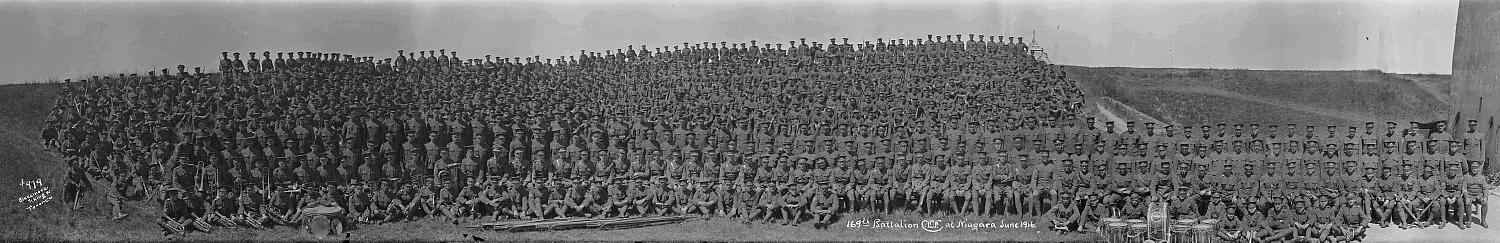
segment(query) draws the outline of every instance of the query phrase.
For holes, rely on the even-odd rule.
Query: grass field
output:
[[[1269,124],[1355,124],[1372,119],[1386,120],[1439,119],[1446,111],[1447,75],[1398,75],[1361,71],[1340,71],[1330,72],[1104,68],[1070,67],[1066,68],[1071,79],[1079,80],[1093,102],[1105,97],[1118,101],[1102,106],[1126,119],[1155,119],[1166,123],[1189,125],[1239,122]],[[133,215],[122,221],[107,220],[108,206],[97,197],[85,197],[82,210],[71,211],[60,202],[64,169],[56,157],[43,150],[37,138],[51,103],[61,89],[55,84],[0,85],[0,163],[7,171],[0,174],[0,194],[21,198],[33,191],[19,185],[18,181],[40,179],[54,191],[55,200],[30,211],[22,203],[9,203],[0,214],[0,241],[167,241],[153,221],[160,215],[152,204],[132,203],[126,210]],[[464,241],[472,234],[490,241],[535,240],[611,240],[634,241],[663,240],[688,241],[815,241],[889,240],[936,241],[1096,241],[1102,239],[1090,234],[1059,235],[1032,228],[1014,228],[975,230],[962,229],[928,232],[918,229],[880,229],[843,227],[847,219],[871,218],[858,213],[823,231],[804,225],[800,227],[756,224],[747,225],[724,220],[697,220],[674,225],[611,231],[585,230],[509,233],[463,229],[448,222],[424,221],[366,227],[353,232],[351,241]],[[289,229],[280,228],[266,231],[226,230],[211,234],[193,233],[178,239],[186,241],[227,240],[278,241],[309,241],[318,240]],[[888,220],[965,219],[971,222],[1014,222],[1026,219],[1008,218],[919,217],[911,215],[884,216]],[[1458,241],[1480,239],[1495,230],[1482,229],[1432,236],[1464,236]],[[1391,237],[1424,231],[1386,232]]]

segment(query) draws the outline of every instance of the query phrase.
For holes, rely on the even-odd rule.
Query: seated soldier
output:
[[[169,188],[163,192],[165,196],[164,197],[163,205],[165,213],[162,219],[158,224],[162,226],[167,235],[176,235],[186,233],[186,226],[191,224],[191,220],[192,213],[180,191],[174,188]]]
[[[1332,197],[1325,195],[1319,195],[1309,211],[1312,213],[1313,221],[1313,226],[1311,230],[1312,237],[1318,242],[1322,242],[1331,241],[1333,232],[1338,231],[1337,225],[1340,221],[1338,213],[1339,210],[1335,208],[1338,204],[1332,201]]]
[[[1486,221],[1488,213],[1488,206],[1486,193],[1489,189],[1489,183],[1486,177],[1479,172],[1483,170],[1483,161],[1469,161],[1469,168],[1468,173],[1464,179],[1464,208],[1459,219],[1464,220],[1466,226],[1471,218],[1477,221],[1478,224],[1487,228],[1489,227]]]
[[[550,182],[545,204],[544,202],[543,207],[542,213],[556,216],[550,217],[543,216],[543,218],[569,218],[567,212],[569,208],[566,203],[567,199],[567,189],[571,187],[571,182],[565,181],[561,183],[554,182]]]
[[[790,225],[797,226],[801,223],[803,216],[807,214],[807,205],[810,193],[801,187],[788,187],[785,191],[786,193],[782,195],[781,199],[783,215],[787,220],[782,223],[784,225]]]
[[[1461,162],[1454,160],[1448,160],[1447,173],[1435,182],[1440,184],[1433,186],[1438,187],[1438,192],[1439,196],[1436,203],[1440,206],[1435,210],[1441,223],[1438,226],[1439,230],[1447,224],[1453,224],[1462,229],[1467,228],[1460,216],[1466,216],[1461,206],[1467,202],[1461,201],[1464,197],[1463,189],[1465,182],[1461,175]],[[1454,150],[1458,150],[1455,146]]]
[[[785,218],[789,216],[781,213],[783,191],[782,186],[769,184],[761,184],[759,192],[759,205],[756,210],[757,211],[751,215],[762,220],[763,223],[771,223],[775,220],[774,215],[780,215]]]
[[[524,199],[522,186],[515,181],[505,177],[503,180],[504,187],[500,193],[499,198],[494,201],[497,206],[498,213],[496,217],[497,221],[502,216],[515,219],[525,219],[526,215],[523,203]]]
[[[563,206],[563,215],[573,215],[585,217],[594,217],[591,211],[592,207],[592,201],[587,198],[586,195],[587,191],[580,191],[586,189],[579,186],[563,186],[564,193]],[[570,185],[572,183],[564,183]]]
[[[462,206],[455,196],[457,192],[454,190],[460,190],[460,188],[453,187],[450,183],[437,183],[439,192],[437,193],[435,202],[437,205],[437,213],[441,215],[446,220],[455,220],[451,222],[456,223],[456,220],[460,217],[459,214]]]
[[[719,202],[719,198],[716,191],[710,186],[704,186],[701,183],[707,183],[706,179],[689,190],[692,192],[688,200],[687,213],[694,214],[699,214],[701,218],[708,218],[714,215]]]
[[[500,176],[491,176],[486,183],[485,190],[481,193],[482,203],[487,215],[497,220],[503,217],[515,217],[518,215],[515,210],[515,206],[520,193],[516,191],[514,184],[511,184],[509,180]]]
[[[1337,217],[1340,221],[1340,224],[1332,234],[1334,236],[1332,240],[1336,242],[1351,242],[1362,241],[1368,224],[1370,223],[1370,218],[1365,208],[1361,206],[1358,199],[1351,198],[1337,209]]]
[[[273,204],[268,215],[274,224],[272,225],[293,226],[297,223],[297,216],[300,211],[296,206],[299,200],[296,194],[302,191],[298,189],[292,189],[288,190],[283,190],[272,192],[273,198],[272,202]]]
[[[235,216],[237,223],[254,229],[261,229],[265,227],[260,223],[267,219],[261,212],[264,204],[261,192],[259,186],[252,186],[247,188],[244,192],[239,195],[238,202],[237,212]]]
[[[607,187],[602,177],[594,177],[594,183],[590,185],[585,193],[583,201],[589,205],[583,210],[587,210],[588,216],[596,218],[603,218],[610,210],[612,203],[610,199],[611,197],[606,191],[605,187]]]
[[[1217,232],[1216,237],[1222,241],[1231,242],[1250,241],[1246,233],[1253,223],[1246,219],[1251,216],[1250,213],[1246,213],[1242,208],[1250,208],[1254,207],[1254,203],[1247,202],[1245,205],[1238,207],[1229,207],[1226,215],[1220,219],[1219,225],[1221,230]]]
[[[407,218],[407,209],[410,204],[410,200],[399,195],[400,192],[394,187],[387,187],[383,192],[387,198],[386,206],[384,210],[384,217],[380,219],[380,224],[397,222]]]
[[[457,198],[461,202],[462,208],[455,217],[466,217],[470,219],[476,219],[482,217],[483,208],[489,199],[483,198],[484,194],[482,185],[478,184],[475,178],[467,178],[462,185]]]
[[[1292,241],[1311,241],[1317,237],[1314,226],[1317,216],[1312,214],[1312,203],[1308,202],[1307,196],[1297,198],[1290,211],[1291,215],[1288,217],[1283,217],[1290,221],[1292,227],[1288,228],[1291,233],[1285,237]]]
[[[225,188],[218,188],[214,198],[208,206],[207,214],[203,215],[212,222],[221,226],[233,228],[238,225],[228,215],[234,215],[238,210],[238,206],[236,202],[237,196],[232,193]]]
[[[1043,213],[1043,217],[1050,223],[1049,229],[1063,233],[1080,231],[1083,224],[1084,224],[1082,214],[1077,212],[1077,208],[1070,204],[1066,203],[1054,203],[1048,211]],[[1059,202],[1070,201],[1072,194],[1065,192],[1060,192],[1057,196]]]
[[[632,181],[631,187],[627,193],[630,203],[630,209],[635,213],[632,215],[640,216],[647,215],[651,208],[651,204],[649,201],[654,197],[653,193],[656,189],[653,188],[655,183],[650,181],[644,182],[636,181]],[[623,208],[620,212],[625,212]]]
[[[744,223],[748,223],[748,220],[753,216],[752,213],[758,205],[758,198],[756,198],[756,187],[753,182],[748,183],[741,181],[735,184],[733,200],[735,204],[731,212],[727,212],[730,215]]]
[[[414,188],[413,198],[407,208],[409,219],[427,218],[429,219],[437,215],[438,215],[436,208],[435,194],[432,190],[432,182],[429,180],[421,184]]]
[[[828,225],[832,224],[835,217],[834,213],[839,209],[839,203],[837,199],[838,196],[828,189],[827,183],[820,183],[819,188],[814,191],[809,210],[814,216],[816,221],[813,227],[818,228],[826,229]]]
[[[610,209],[613,214],[608,217],[624,217],[626,214],[626,210],[632,207],[630,195],[627,192],[636,190],[634,189],[638,187],[638,181],[631,179],[624,185],[617,185],[606,183],[608,187],[607,192],[610,195],[608,200]],[[629,187],[626,189],[622,190],[621,187]]]
[[[544,192],[545,190],[540,183],[527,179],[525,186],[527,189],[524,202],[525,216],[529,219],[545,219],[548,211],[544,205],[544,201],[547,196]]]
[[[694,185],[691,183],[683,181],[670,183],[668,189],[667,208],[671,209],[670,212],[676,215],[689,215],[690,209],[695,208],[692,202],[692,200],[697,191],[693,189]]]

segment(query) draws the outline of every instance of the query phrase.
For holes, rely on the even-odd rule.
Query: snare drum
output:
[[[1191,227],[1191,232],[1192,236],[1190,241],[1182,241],[1182,242],[1205,243],[1209,243],[1214,242],[1215,236],[1214,234],[1215,232],[1213,225],[1205,224],[1199,224]]]
[[[1112,223],[1121,222],[1123,222],[1123,220],[1118,218],[1101,218],[1096,226],[1100,229],[1101,229],[1100,233],[1102,234],[1104,233],[1102,230]]]
[[[1169,232],[1170,234],[1169,236],[1170,242],[1177,243],[1194,242],[1192,236],[1193,236],[1190,232],[1192,226],[1186,226],[1173,224],[1170,228]]]
[[[1135,243],[1139,243],[1143,242],[1150,235],[1146,234],[1149,232],[1149,225],[1144,223],[1138,223],[1129,225],[1126,238],[1126,242]]]
[[[1221,220],[1217,219],[1204,219],[1198,223],[1210,225],[1212,230],[1222,230],[1222,225],[1220,224]]]
[[[1126,240],[1127,232],[1129,224],[1122,222],[1114,222],[1106,224],[1103,228],[1103,233],[1108,243],[1124,243]]]

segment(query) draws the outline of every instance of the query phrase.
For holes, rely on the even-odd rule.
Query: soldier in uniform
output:
[[[1490,189],[1487,178],[1479,173],[1483,170],[1483,161],[1477,160],[1472,160],[1467,162],[1469,166],[1467,173],[1461,180],[1463,183],[1463,200],[1461,213],[1459,218],[1466,228],[1471,220],[1477,220],[1477,222],[1472,222],[1488,228],[1489,226],[1486,221],[1488,214],[1488,206],[1486,192]]]
[[[162,226],[166,230],[169,235],[185,233],[186,225],[191,225],[192,220],[191,216],[192,212],[179,189],[173,188],[169,188],[163,191],[164,195],[163,207],[165,212],[164,216],[158,224]]]
[[[1416,213],[1418,195],[1416,190],[1417,184],[1421,181],[1411,168],[1413,167],[1412,161],[1408,160],[1404,160],[1401,166],[1403,167],[1402,174],[1398,177],[1390,177],[1389,180],[1393,180],[1392,184],[1398,185],[1396,196],[1397,205],[1395,210],[1396,222],[1401,229],[1405,229],[1413,226],[1419,216]]]
[[[698,180],[698,184],[690,184],[694,188],[691,188],[692,193],[688,199],[688,205],[687,213],[692,213],[699,214],[701,218],[711,218],[721,206],[720,196],[718,195],[719,191],[712,186],[704,186],[710,180]]]
[[[780,211],[779,209],[780,205],[776,202],[780,197],[772,186],[764,182],[760,182],[755,190],[758,205],[754,207],[754,210],[748,214],[747,221],[755,219],[759,219],[764,223],[770,223],[773,219],[773,215]]]
[[[1351,198],[1336,209],[1340,225],[1332,233],[1335,242],[1348,242],[1361,241],[1365,235],[1365,232],[1370,221],[1367,208],[1363,207],[1358,199]]]
[[[826,229],[827,226],[833,223],[834,215],[839,209],[839,203],[837,199],[837,195],[827,188],[827,181],[821,181],[818,188],[816,188],[812,194],[810,202],[809,210],[814,216],[814,228],[821,228]]]
[[[782,224],[787,225],[799,226],[803,220],[803,216],[808,214],[807,208],[807,204],[811,198],[811,192],[805,186],[790,185],[785,188],[785,193],[781,195],[780,202],[783,215],[786,219]]]

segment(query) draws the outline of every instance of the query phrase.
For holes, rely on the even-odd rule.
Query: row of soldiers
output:
[[[238,193],[258,184],[266,192],[294,177],[298,182],[320,172],[318,181],[362,183],[400,176],[405,168],[426,168],[411,179],[436,177],[423,174],[446,171],[438,162],[414,166],[390,162],[394,144],[421,144],[433,147],[471,146],[470,137],[432,136],[431,141],[398,134],[457,133],[446,128],[469,126],[467,131],[484,130],[473,121],[549,127],[547,135],[520,133],[528,141],[548,151],[570,142],[559,128],[576,131],[580,124],[631,124],[649,120],[672,127],[723,125],[725,121],[766,124],[817,118],[833,123],[835,111],[848,111],[861,119],[935,116],[962,113],[958,100],[981,110],[974,113],[1019,116],[1070,115],[1080,102],[1076,88],[1062,80],[1060,71],[1030,58],[1020,40],[1001,43],[1005,38],[964,42],[929,36],[927,40],[877,40],[875,44],[811,44],[793,42],[790,48],[722,43],[675,47],[670,50],[585,53],[566,62],[529,58],[461,62],[433,55],[393,62],[372,62],[372,58],[330,53],[300,53],[294,58],[247,63],[225,57],[218,73],[189,72],[180,64],[175,74],[166,69],[141,76],[94,77],[77,84],[70,81],[42,133],[44,141],[70,159],[70,194],[95,191],[112,199],[171,201],[163,192],[202,197],[227,187]],[[392,120],[424,120],[432,127],[409,129],[394,128]],[[316,161],[314,154],[340,159],[324,161],[334,173],[305,168]],[[979,76],[938,69],[938,64],[974,71],[990,70]],[[973,102],[1001,96],[1013,101],[995,104]],[[945,97],[931,97],[913,91],[951,94]],[[492,135],[486,135],[483,144],[494,144]],[[91,184],[114,189],[89,190]],[[616,138],[621,134],[599,134]]]
[[[1233,236],[1283,240],[1289,237],[1356,237],[1360,228],[1371,222],[1409,227],[1416,223],[1468,227],[1469,216],[1483,212],[1485,184],[1480,160],[1467,160],[1461,146],[1449,146],[1449,153],[1432,154],[1431,148],[1408,152],[1389,144],[1383,151],[1368,145],[1364,150],[1329,147],[1273,149],[1258,145],[1241,149],[1182,149],[1178,154],[1153,156],[1121,146],[1112,150],[1102,146],[1085,153],[1059,152],[1057,157],[1043,148],[1003,150],[992,156],[983,149],[968,151],[950,146],[939,138],[930,151],[912,151],[913,147],[883,148],[864,153],[827,146],[794,147],[789,151],[756,152],[753,146],[742,157],[735,147],[721,153],[689,148],[685,154],[674,148],[651,147],[644,158],[571,147],[547,154],[564,155],[549,162],[535,159],[492,176],[464,177],[466,173],[483,174],[472,162],[458,163],[442,154],[436,156],[454,171],[441,170],[434,178],[461,183],[427,182],[416,188],[377,187],[389,201],[368,205],[350,195],[329,197],[367,221],[387,222],[417,216],[524,218],[589,217],[694,213],[748,219],[780,218],[785,223],[801,222],[802,216],[817,216],[815,225],[825,226],[839,210],[888,212],[892,210],[977,215],[1017,214],[1052,217],[1060,224],[1079,230],[1098,218],[1142,218],[1148,202],[1170,202],[1174,218],[1221,218]],[[335,195],[362,188],[357,180],[337,187],[310,172],[298,172],[298,178],[285,178],[277,184],[325,185]],[[1395,157],[1397,161],[1386,163],[1367,161],[1361,157]],[[288,171],[288,157],[280,157],[281,171]],[[522,158],[529,149],[517,148],[513,154]],[[389,180],[374,179],[365,182],[389,185]],[[1315,219],[1322,231],[1308,231]],[[1310,212],[1321,218],[1297,218]],[[337,177],[337,172],[324,172],[325,178]],[[282,210],[301,209],[288,203]],[[301,166],[294,171],[314,170]]]
[[[1381,215],[1384,223],[1401,222],[1404,227],[1415,221],[1432,222],[1434,217],[1447,217],[1446,214],[1412,214],[1413,206],[1424,212],[1434,207],[1450,206],[1463,212],[1476,211],[1484,205],[1478,194],[1470,194],[1483,191],[1483,179],[1477,177],[1481,164],[1473,152],[1463,148],[1473,148],[1456,141],[1446,140],[1448,153],[1437,152],[1437,146],[1426,146],[1419,142],[1409,142],[1407,148],[1395,147],[1396,141],[1386,142],[1382,150],[1372,142],[1361,148],[1349,144],[1342,148],[1332,144],[1326,147],[1318,146],[1315,140],[1306,140],[1306,146],[1289,146],[1282,150],[1280,142],[1274,142],[1268,147],[1259,139],[1251,139],[1249,146],[1235,141],[1233,147],[1224,147],[1222,142],[1217,142],[1212,146],[1197,146],[1197,150],[1189,143],[1184,143],[1177,153],[1167,153],[1167,145],[1157,145],[1155,152],[1147,149],[1131,149],[1131,147],[1145,147],[1147,143],[1101,140],[1096,144],[1119,144],[1111,151],[1111,146],[1096,146],[1086,150],[1083,143],[1075,143],[1071,150],[1049,153],[1049,148],[1036,140],[1030,148],[1024,143],[1014,143],[1017,147],[1006,147],[1002,139],[993,139],[995,146],[987,146],[982,142],[976,142],[973,149],[966,149],[962,139],[949,140],[947,135],[926,141],[918,141],[911,147],[907,141],[890,143],[888,138],[859,140],[862,146],[854,146],[852,141],[840,144],[834,141],[847,138],[829,139],[820,144],[808,140],[801,145],[790,143],[777,145],[774,141],[758,147],[755,142],[748,142],[742,147],[732,146],[739,143],[732,139],[714,139],[710,136],[698,137],[692,132],[684,132],[689,138],[682,140],[682,149],[675,147],[671,141],[644,138],[647,142],[629,150],[635,152],[628,155],[616,148],[594,149],[580,149],[577,145],[600,144],[609,145],[611,141],[579,142],[555,153],[545,150],[533,150],[529,147],[516,147],[510,157],[523,159],[506,159],[501,156],[468,156],[474,153],[483,153],[487,147],[483,141],[475,141],[476,146],[458,149],[454,146],[434,146],[431,141],[425,148],[446,147],[450,149],[425,150],[407,146],[410,150],[401,153],[415,156],[371,157],[380,155],[365,154],[365,161],[385,161],[385,175],[394,175],[387,179],[410,178],[426,178],[426,172],[409,172],[403,177],[399,171],[402,157],[416,161],[428,154],[436,157],[440,167],[433,170],[441,173],[451,167],[455,167],[449,176],[439,174],[432,177],[443,179],[452,178],[455,186],[489,184],[493,186],[497,175],[506,178],[540,179],[540,175],[569,178],[563,181],[565,186],[581,178],[597,181],[625,178],[656,178],[686,183],[690,181],[712,181],[718,183],[733,181],[770,182],[771,186],[792,184],[791,189],[807,187],[817,190],[817,186],[800,186],[812,181],[822,183],[835,182],[834,188],[850,188],[836,195],[844,203],[859,203],[847,201],[852,198],[870,200],[882,203],[909,201],[880,196],[912,195],[913,205],[942,201],[953,205],[938,204],[938,208],[949,207],[956,212],[964,207],[957,205],[964,203],[953,198],[963,194],[949,194],[948,188],[964,188],[959,190],[969,190],[974,187],[999,186],[1015,186],[1017,181],[1021,181],[1021,188],[1042,188],[1029,193],[1001,190],[1001,195],[1018,196],[1017,201],[999,200],[1007,197],[961,196],[968,200],[994,200],[992,205],[1012,205],[1017,212],[1028,212],[1034,216],[1044,208],[1042,200],[1050,200],[1052,196],[1067,197],[1076,193],[1086,194],[1092,189],[1103,191],[1117,191],[1134,187],[1145,188],[1164,185],[1167,189],[1159,191],[1144,190],[1145,194],[1099,194],[1102,205],[1114,205],[1119,208],[1094,209],[1094,212],[1110,212],[1092,216],[1140,217],[1142,213],[1139,203],[1146,202],[1125,199],[1133,195],[1139,200],[1154,193],[1171,192],[1170,188],[1202,190],[1212,182],[1221,183],[1226,178],[1234,178],[1235,165],[1245,164],[1244,177],[1237,180],[1268,182],[1278,175],[1274,168],[1279,165],[1286,165],[1285,178],[1324,176],[1316,173],[1304,175],[1295,174],[1296,168],[1305,162],[1307,171],[1316,172],[1320,168],[1330,174],[1349,177],[1323,177],[1343,179],[1339,181],[1301,180],[1294,184],[1280,185],[1250,185],[1242,191],[1247,194],[1229,194],[1235,196],[1277,198],[1267,205],[1292,204],[1293,200],[1308,200],[1314,197],[1329,197],[1343,200],[1347,190],[1360,189],[1368,190],[1374,187],[1359,188],[1352,186],[1359,176],[1367,183],[1374,181],[1388,185],[1377,192],[1360,192],[1361,207],[1370,209],[1370,215]],[[322,151],[326,154],[297,155],[285,148],[283,156],[275,157],[274,164],[280,165],[271,173],[273,182],[283,185],[297,184],[310,185],[336,184],[326,180],[334,178],[354,177],[354,181],[379,182],[382,178],[379,171],[369,168],[367,163],[360,167],[360,177],[355,177],[347,170],[330,169],[326,166],[330,159],[341,161],[353,161],[329,154],[314,144],[314,151]],[[1064,174],[1075,173],[1074,165],[1078,165],[1077,175],[1089,175],[1088,167],[1097,167],[1101,181],[1083,177],[1070,181],[1047,176],[1024,180],[995,180],[992,184],[976,186],[969,183],[976,181],[965,177],[989,178],[988,172],[975,172],[972,166],[1007,168],[1018,171],[1001,177],[1023,177],[1037,173],[1058,173],[1052,165],[1063,165]],[[939,183],[935,193],[881,189],[870,191],[870,185],[906,185],[910,183],[929,185],[931,181],[910,182],[912,178],[901,176],[914,173],[906,166],[934,164],[930,161],[944,161],[936,165],[938,173],[948,173],[955,169],[962,171],[960,176],[926,174],[930,169],[915,169],[915,178],[931,178],[940,182],[949,177],[949,183]],[[531,217],[555,217],[569,215],[564,207],[534,207],[540,204],[525,206],[519,204],[508,209],[510,216],[516,217],[517,212],[526,213]],[[1332,193],[1315,193],[1283,198],[1281,194],[1269,195],[1279,190],[1266,190],[1258,187],[1278,188],[1285,186],[1302,186],[1306,188],[1334,188]],[[256,179],[239,179],[236,167],[229,167],[226,173],[206,169],[207,178],[229,178],[224,180],[208,180],[242,184]],[[1189,209],[1179,212],[1183,215],[1204,215],[1210,200],[1195,199],[1189,200],[1179,198],[1179,202],[1190,203]],[[1418,201],[1420,195],[1431,195],[1439,189],[1449,193],[1458,188],[1464,191],[1453,194],[1436,193],[1437,197],[1457,200],[1444,204],[1429,198]],[[461,198],[470,204],[479,202],[496,203],[492,193],[482,198],[468,197],[450,194],[446,196]],[[255,153],[246,153],[247,157],[229,157],[238,160],[232,166],[245,166],[247,161],[260,160]],[[172,178],[191,178],[190,165],[182,164]],[[498,166],[500,172],[487,176],[492,180],[475,184],[476,179],[484,179],[489,171],[480,166]],[[1139,164],[1139,172],[1154,171],[1161,174],[1159,178],[1139,177],[1153,175],[1148,173],[1129,174],[1133,164]],[[267,139],[268,147],[286,147],[297,142],[294,138],[283,144]],[[1269,173],[1262,177],[1252,172],[1255,165],[1264,165]],[[594,205],[575,200],[574,207],[581,205],[606,206],[597,203],[604,198],[595,193]],[[1115,188],[1099,188],[1087,185],[1087,181],[1102,182],[1096,185],[1115,185]],[[1107,127],[1104,133],[1097,137],[1109,138],[1116,134]],[[1433,172],[1434,168],[1448,171],[1446,179]],[[1230,185],[1222,189],[1232,192],[1238,188],[1226,182],[1217,186]],[[743,212],[756,212],[752,209],[731,208],[721,209]],[[1428,185],[1423,187],[1390,187],[1402,183],[1409,185]],[[1170,165],[1180,163],[1178,173],[1171,173]],[[921,212],[932,212],[932,204],[926,204]],[[1042,136],[1064,137],[1067,141],[1066,135],[1042,133]],[[1174,174],[1181,176],[1170,181],[1161,179]],[[1451,168],[1466,163],[1472,166],[1466,169]],[[1465,135],[1477,134],[1472,124]],[[491,216],[508,210],[490,209]],[[818,165],[810,171],[806,166],[810,161]],[[1222,172],[1223,178],[1210,180],[1217,172]],[[609,211],[585,211],[575,208],[579,214],[584,212],[597,213]],[[1159,170],[1148,166],[1159,162],[1162,166]],[[1401,175],[1391,174],[1393,168],[1400,168]],[[234,142],[226,142],[225,147],[236,148]],[[220,158],[212,157],[208,159],[219,165]],[[1381,168],[1385,170],[1380,174],[1368,173]],[[970,213],[988,211],[975,207]],[[699,139],[707,145],[698,150]],[[1218,168],[1223,165],[1224,170],[1214,171],[1205,168]],[[787,197],[784,193],[771,196],[777,198]],[[1061,184],[1050,185],[1046,182],[1055,180]],[[502,166],[505,160],[509,160],[510,167]],[[1092,197],[1085,195],[1077,200],[1086,200]],[[1109,174],[1110,171],[1119,171],[1118,176]],[[650,204],[645,210],[653,210],[649,207],[662,205]],[[1363,168],[1367,173],[1359,174],[1359,168]],[[751,170],[749,165],[755,165],[758,170]],[[1035,185],[1036,180],[1041,180],[1043,185]],[[1080,207],[1078,212],[1091,212]],[[1072,178],[1076,176],[1064,175],[1060,178]],[[1338,169],[1339,164],[1346,166],[1344,170]],[[840,166],[833,169],[829,162]],[[1081,207],[1094,204],[1078,203]],[[1253,132],[1248,137],[1260,137]],[[1190,170],[1194,165],[1198,167],[1198,171]],[[1040,200],[1028,205],[1028,200]],[[1147,134],[1148,140],[1157,135]],[[1463,176],[1462,180],[1453,179],[1459,175]],[[555,190],[539,189],[543,191],[559,192]],[[282,209],[295,209],[300,207],[285,207]],[[1454,220],[1468,220],[1456,216]],[[254,175],[258,168],[247,174]],[[191,185],[190,181],[178,185]],[[379,215],[405,215],[388,213]],[[1475,141],[1472,135],[1466,140]],[[725,148],[721,153],[715,148]],[[1107,196],[1117,196],[1110,201]],[[589,201],[581,197],[573,199]],[[1398,200],[1401,204],[1389,204]],[[924,198],[916,195],[937,197]],[[516,207],[529,208],[521,211]],[[506,186],[514,188],[513,182]],[[986,187],[980,191],[993,190]],[[1059,185],[1074,185],[1054,188]],[[1318,167],[1326,163],[1329,167]],[[677,184],[665,183],[669,187]],[[1172,134],[1170,129],[1164,135]],[[560,191],[557,196],[566,195]],[[881,208],[889,209],[888,204]]]
[[[176,222],[214,217],[261,224],[294,223],[298,209],[313,205],[339,205],[366,222],[436,217],[561,217],[652,214],[712,211],[796,223],[809,216],[822,227],[838,213],[853,210],[1045,215],[1056,214],[1064,196],[1084,198],[1078,183],[1057,187],[1059,167],[1104,176],[1138,162],[1187,161],[1204,168],[1190,174],[1206,179],[1225,165],[1247,163],[1284,165],[1312,161],[1376,158],[1380,167],[1441,167],[1444,151],[1471,143],[1469,133],[1417,127],[1376,131],[1372,122],[1362,131],[1324,133],[1290,124],[1283,128],[1204,127],[1200,132],[1126,124],[1124,132],[1081,115],[1082,94],[1058,67],[1034,60],[1025,44],[1000,38],[960,40],[945,36],[937,38],[834,44],[792,42],[788,49],[777,45],[707,43],[654,50],[618,50],[545,60],[539,57],[461,60],[446,50],[385,60],[328,53],[300,54],[291,59],[246,63],[224,57],[219,73],[185,72],[97,78],[68,86],[43,131],[43,139],[70,158],[81,183],[114,183],[127,198],[159,197]],[[1131,196],[1165,195],[1116,191],[1110,213],[1073,215],[1134,215]],[[211,198],[246,198],[262,202],[233,210],[199,205]],[[1220,208],[1202,202],[1198,211]]]
[[[837,56],[874,55],[879,52],[889,55],[899,52],[942,53],[957,59],[939,58],[942,62],[933,64],[952,64],[956,62],[977,62],[975,55],[962,52],[973,50],[1028,49],[1024,37],[991,36],[970,34],[965,42],[962,35],[927,35],[926,39],[918,38],[909,39],[902,38],[887,40],[883,38],[850,45],[848,38],[843,38],[841,45],[836,38],[822,44],[814,41],[809,45],[806,38],[789,42],[785,47],[780,43],[759,45],[754,40],[747,43],[710,42],[696,43],[686,43],[652,49],[644,45],[637,51],[633,45],[623,49],[606,50],[602,53],[582,51],[576,56],[563,56],[556,59],[536,57],[497,58],[486,54],[484,59],[460,59],[456,53],[445,50],[409,52],[398,50],[394,58],[356,57],[351,54],[307,52],[277,52],[272,60],[270,51],[262,52],[259,59],[256,52],[243,53],[250,57],[246,60],[241,60],[241,53],[222,52],[218,70],[222,73],[253,73],[298,70],[304,67],[317,67],[332,63],[351,63],[386,71],[417,72],[457,66],[461,68],[494,69],[540,65],[589,65],[589,61],[604,62],[610,59],[638,62],[684,62],[685,60],[641,60],[656,57],[678,56],[709,57],[717,61],[723,61],[722,57],[738,54],[750,54],[759,59],[754,62],[741,62],[733,64],[759,64],[763,62],[785,62],[786,60],[768,60],[778,56],[795,58],[828,58],[822,64],[846,63]],[[885,60],[861,60],[866,62],[892,65],[915,60],[896,58]],[[712,62],[708,60],[697,60],[701,62]]]

